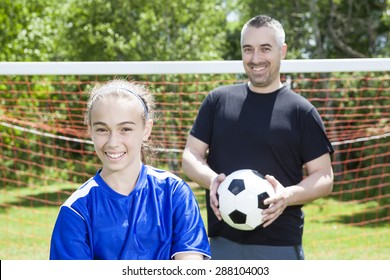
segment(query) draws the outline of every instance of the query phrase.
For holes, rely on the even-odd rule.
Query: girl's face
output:
[[[133,167],[138,168],[141,163],[141,151],[142,143],[149,138],[153,124],[152,120],[148,120],[145,125],[142,117],[143,109],[137,100],[126,98],[117,98],[108,96],[100,100],[96,100],[91,111],[90,127],[90,131],[95,150],[103,165],[103,172],[107,175],[120,171],[127,171]]]

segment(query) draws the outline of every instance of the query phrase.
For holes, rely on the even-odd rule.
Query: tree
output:
[[[333,56],[340,57],[339,53],[341,50],[341,56],[355,58],[386,56],[390,54],[389,39],[389,30],[390,26],[388,21],[389,13],[387,5],[389,1],[377,0],[343,1],[329,0],[328,18],[324,29],[329,37],[329,53]]]
[[[228,34],[230,49],[225,53],[224,58],[240,59],[241,54],[236,42],[232,39],[238,40],[241,26],[250,18],[260,13],[269,15],[279,20],[284,25],[286,32],[286,41],[289,47],[288,58],[344,58],[367,57],[388,57],[390,53],[389,33],[390,23],[389,0],[350,0],[346,1],[336,0],[280,0],[276,1],[256,0],[231,0],[230,9],[238,15],[238,19],[233,28],[229,30]]]
[[[58,10],[56,0],[39,0],[35,1],[21,0],[2,0],[0,3],[0,49],[1,47],[0,58],[1,61],[40,61],[49,60],[51,56],[55,51],[55,42],[54,38],[57,33],[56,26],[57,28],[55,15]]]
[[[225,47],[225,12],[219,0],[214,1],[204,0],[182,0],[178,1],[164,0],[145,1],[141,0],[128,1],[124,0],[70,0],[64,7],[64,13],[61,36],[59,36],[59,45],[62,46],[59,59],[70,60],[112,60],[116,61],[129,60],[137,61],[142,60],[154,61],[159,60],[202,60],[220,59],[222,51]]]
[[[289,49],[287,58],[335,58],[358,57],[390,57],[389,31],[390,23],[389,0],[277,0],[273,1],[259,0],[154,0],[147,1],[137,0],[69,0],[65,1],[47,0],[1,0],[0,5],[0,59],[4,61],[76,61],[111,60],[115,61],[138,60],[186,60],[241,59],[241,52],[239,42],[241,27],[250,18],[260,13],[267,14],[280,20],[286,29],[286,38]]]

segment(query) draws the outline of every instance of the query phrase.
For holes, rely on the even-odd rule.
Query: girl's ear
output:
[[[143,141],[147,141],[150,136],[150,135],[152,131],[153,125],[153,121],[152,119],[148,119],[145,123],[143,138]]]
[[[86,136],[90,138],[92,138],[92,129],[90,125],[87,125]]]

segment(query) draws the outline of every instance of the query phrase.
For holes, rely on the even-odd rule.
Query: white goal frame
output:
[[[116,61],[76,62],[0,62],[0,75],[120,75],[122,74],[127,75],[131,74],[135,75],[144,74],[205,74],[244,73],[244,69],[241,60],[233,60],[231,61]],[[358,72],[371,72],[390,71],[390,58],[366,58],[362,59],[299,59],[283,60],[281,66],[281,73],[303,73]]]

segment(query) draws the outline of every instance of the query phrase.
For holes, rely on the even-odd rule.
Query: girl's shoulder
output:
[[[145,165],[146,171],[146,175],[149,176],[153,177],[160,180],[166,180],[168,179],[176,181],[182,181],[182,179],[173,173],[169,171],[151,166],[147,165]]]

